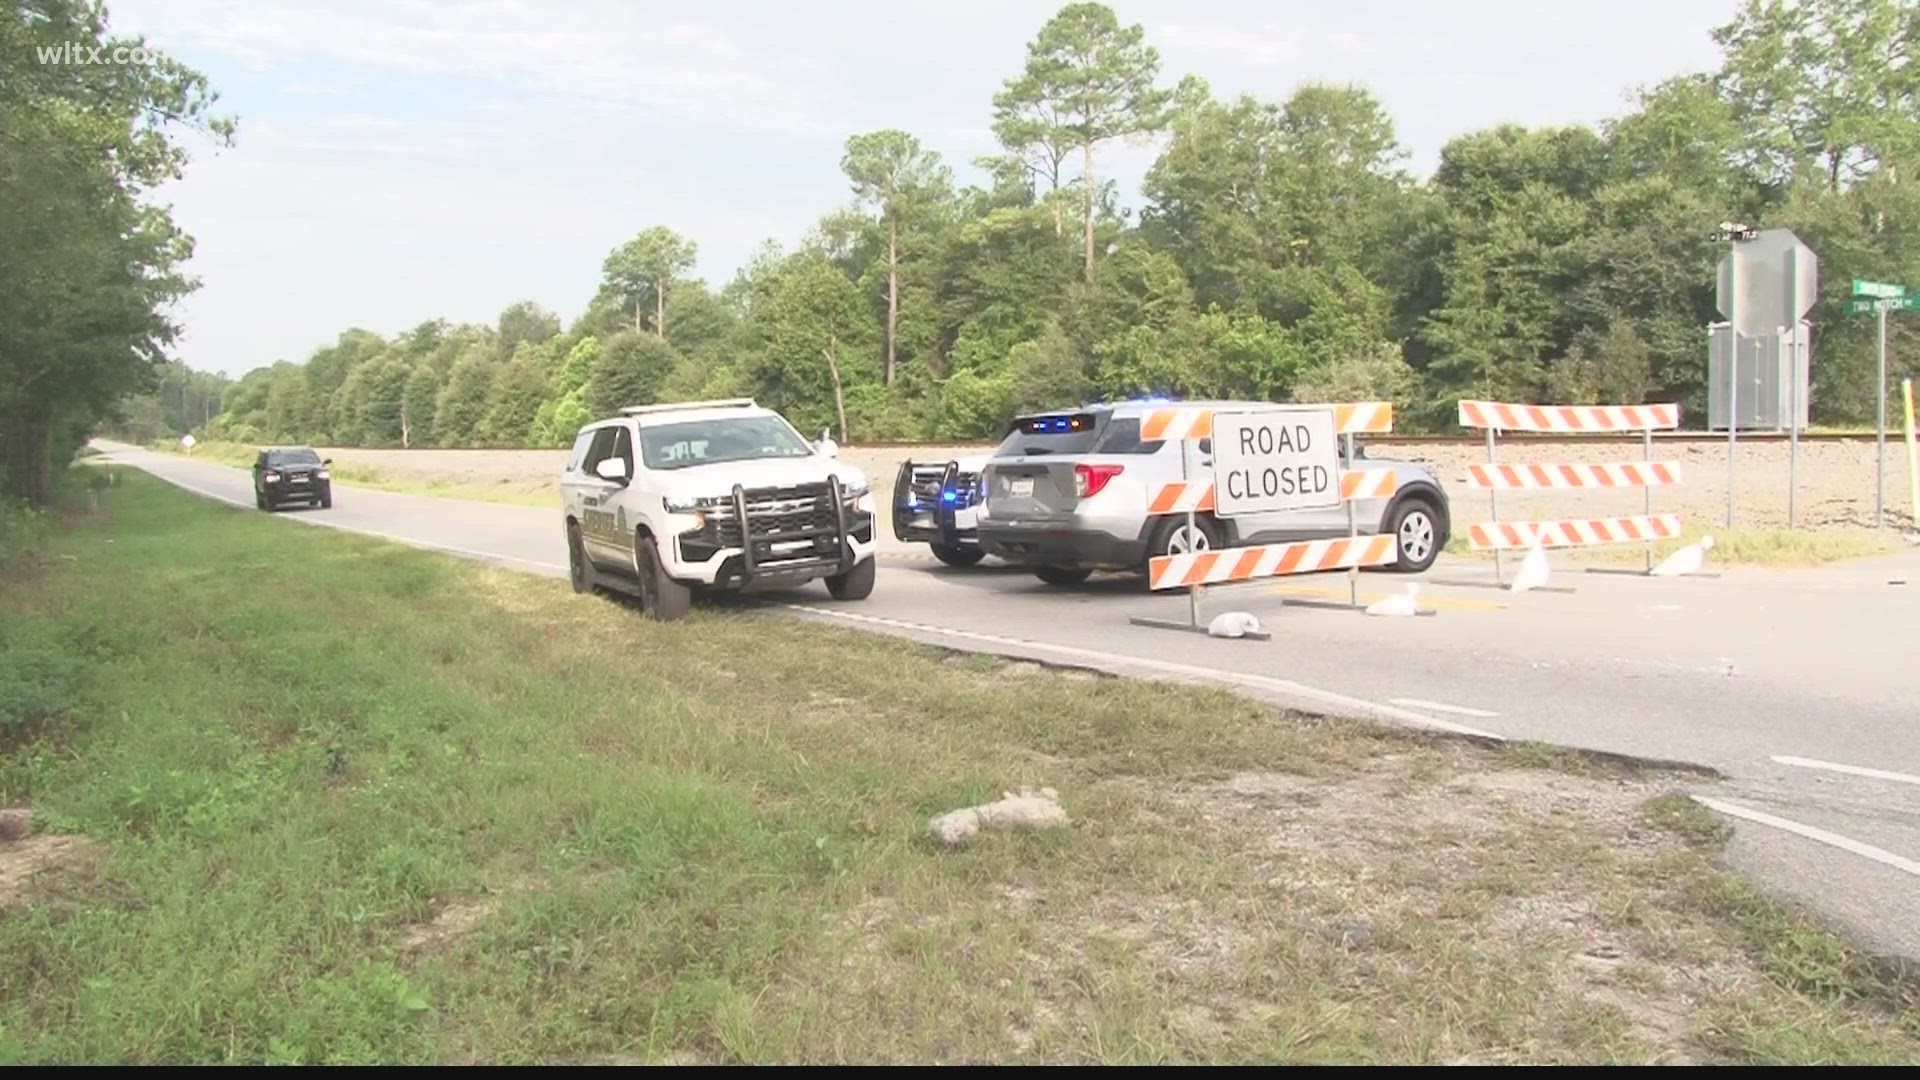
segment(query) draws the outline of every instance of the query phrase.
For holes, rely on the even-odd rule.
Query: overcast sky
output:
[[[192,366],[236,374],[279,359],[300,360],[350,325],[390,334],[430,317],[489,322],[509,302],[531,298],[571,319],[593,294],[604,253],[645,226],[664,223],[699,243],[699,272],[719,286],[764,238],[792,246],[821,213],[850,199],[838,165],[847,135],[888,126],[912,131],[971,180],[970,159],[992,150],[990,96],[1023,62],[1025,44],[1060,3],[990,0],[789,3],[782,0],[474,2],[447,0],[108,0],[116,30],[139,33],[208,75],[241,126],[233,149],[203,152],[165,196],[198,245],[192,267],[204,284],[179,312],[187,333],[178,353]],[[1623,111],[1632,88],[1716,64],[1709,31],[1730,19],[1736,0],[1622,0],[1582,5],[1526,0],[1314,0],[1126,0],[1113,6],[1161,51],[1167,83],[1198,73],[1222,96],[1248,92],[1278,100],[1304,79],[1361,81],[1384,101],[1422,176],[1451,136],[1507,120],[1533,125],[1596,121]],[[1139,177],[1154,152],[1146,146],[1111,155],[1127,207],[1139,207]]]

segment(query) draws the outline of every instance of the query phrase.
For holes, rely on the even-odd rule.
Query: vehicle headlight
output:
[[[865,497],[869,494],[869,487],[863,483],[859,485],[846,485],[841,488],[843,499],[850,503],[856,502]]]
[[[263,473],[263,479],[268,483],[278,482],[280,478],[280,473],[273,471],[267,471]]]
[[[326,470],[320,470],[315,474],[318,480],[330,480],[330,473]]]

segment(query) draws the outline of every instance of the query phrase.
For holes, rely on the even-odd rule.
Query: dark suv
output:
[[[271,512],[288,503],[305,503],[325,509],[332,506],[331,480],[328,468],[331,459],[322,459],[311,447],[276,447],[263,449],[257,455],[252,470],[255,499],[257,508]]]

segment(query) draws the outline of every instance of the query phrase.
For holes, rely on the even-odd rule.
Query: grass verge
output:
[[[0,573],[0,806],[30,806],[38,834],[0,850],[0,1057],[22,1062],[1505,1061],[1905,1061],[1920,1053],[1920,1034],[1889,988],[1800,978],[1772,961],[1772,933],[1725,900],[1710,852],[1651,824],[1644,804],[1676,783],[1658,774],[1608,775],[1535,750],[1513,755],[1368,726],[1290,716],[1220,692],[1065,672],[832,629],[736,606],[661,626],[552,582],[216,506],[135,476]],[[923,833],[930,814],[1041,784],[1058,789],[1076,824],[1061,833],[983,834],[961,850],[938,849]]]

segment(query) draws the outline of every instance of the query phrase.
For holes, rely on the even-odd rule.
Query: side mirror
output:
[[[621,482],[628,479],[627,469],[625,461],[619,458],[606,458],[597,463],[594,469],[595,475],[608,481]]]
[[[323,465],[331,465],[332,463],[331,458],[325,458],[322,462]]]

